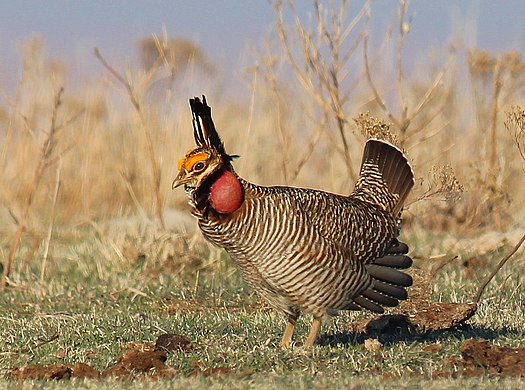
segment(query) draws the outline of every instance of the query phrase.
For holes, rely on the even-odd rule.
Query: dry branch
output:
[[[401,0],[400,3],[398,38],[396,46],[396,58],[395,62],[396,80],[396,89],[398,98],[399,114],[396,116],[393,109],[387,103],[381,94],[373,77],[368,54],[368,36],[365,36],[363,48],[364,52],[364,61],[366,78],[374,96],[376,102],[398,129],[400,138],[400,146],[403,147],[409,135],[409,129],[415,119],[429,104],[436,94],[438,88],[442,83],[444,77],[448,71],[454,57],[453,51],[445,64],[434,78],[431,84],[417,103],[412,109],[407,102],[407,96],[405,92],[407,81],[405,77],[402,62],[402,54],[404,46],[405,37],[410,29],[410,21],[405,20],[408,6],[406,1]],[[445,103],[445,101],[441,101],[441,108]]]
[[[473,301],[478,304],[484,291],[487,286],[494,277],[500,270],[504,265],[519,249],[525,240],[525,233],[519,241],[511,251],[511,252],[500,261],[497,266],[486,279],[483,284],[479,287],[478,291],[474,297]]]
[[[5,289],[9,284],[9,277],[14,264],[15,256],[21,241],[22,235],[25,230],[27,225],[31,207],[35,195],[38,189],[42,177],[45,171],[53,162],[53,154],[56,144],[56,134],[58,130],[57,121],[58,108],[61,104],[61,100],[64,88],[60,88],[55,96],[51,121],[50,128],[40,150],[40,157],[35,168],[29,190],[25,199],[21,216],[18,220],[17,229],[12,239],[8,255],[5,262],[0,283],[0,288]]]
[[[144,134],[146,142],[146,148],[150,163],[152,178],[152,184],[154,192],[155,206],[155,212],[163,230],[165,227],[165,223],[163,213],[163,203],[160,189],[161,181],[161,169],[157,159],[151,135],[146,122],[138,92],[135,87],[113,68],[104,58],[97,47],[94,51],[95,56],[117,81],[125,87],[129,98],[138,116],[141,128]],[[149,70],[143,83],[145,86],[150,82],[158,66],[157,64]]]
[[[505,127],[510,133],[521,157],[525,163],[525,111],[519,106],[515,106],[510,111],[506,112],[506,119],[504,123]]]
[[[345,68],[364,36],[363,29],[352,36],[362,20],[366,20],[370,5],[367,1],[352,20],[347,20],[348,1],[343,1],[337,6],[332,3],[325,9],[319,0],[313,0],[314,12],[316,26],[308,30],[301,21],[294,7],[293,2],[288,2],[288,6],[294,18],[295,22],[291,33],[287,31],[287,26],[284,21],[283,8],[283,1],[275,1],[274,6],[277,19],[277,29],[279,40],[284,52],[284,56],[296,79],[322,111],[324,116],[328,116],[335,122],[338,134],[338,143],[342,146],[335,148],[343,157],[351,180],[355,181],[357,177],[351,157],[348,140],[347,131],[349,121],[344,111],[345,105],[349,102],[351,90],[354,86],[344,88],[343,84],[349,73]],[[298,45],[301,49],[299,53],[294,49],[294,45],[290,42],[290,33],[299,41]]]

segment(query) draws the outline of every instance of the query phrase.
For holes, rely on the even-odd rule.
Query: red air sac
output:
[[[237,210],[242,204],[244,195],[242,186],[237,177],[232,173],[230,171],[224,170],[211,186],[209,199],[213,209],[222,214],[230,214]]]

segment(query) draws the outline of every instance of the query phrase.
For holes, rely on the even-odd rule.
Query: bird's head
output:
[[[243,201],[244,196],[242,186],[231,165],[232,159],[239,156],[233,155],[228,155],[214,125],[211,115],[211,109],[207,104],[204,95],[202,101],[198,98],[190,99],[190,105],[193,117],[194,137],[197,147],[187,152],[183,158],[179,160],[178,167],[179,172],[171,187],[173,188],[183,185],[188,196],[196,203],[200,204],[201,200],[208,201],[215,210],[223,214],[229,214],[238,209]]]
[[[224,162],[218,154],[213,148],[202,147],[198,147],[188,151],[183,158],[179,160],[178,165],[179,172],[172,185],[173,189],[184,184],[186,190],[189,191],[199,188],[204,181],[218,171],[224,166]]]

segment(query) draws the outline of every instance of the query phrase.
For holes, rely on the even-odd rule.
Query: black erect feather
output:
[[[203,130],[199,116],[201,116],[203,111],[202,103],[198,97],[189,100],[191,109],[192,110],[193,120],[192,120],[194,132],[194,138],[197,146],[209,146],[206,141],[204,137]]]
[[[190,106],[192,111],[193,119],[194,136],[197,146],[204,147],[208,147],[212,148],[227,162],[238,156],[234,155],[228,155],[225,151],[224,145],[217,132],[211,115],[211,107],[207,105],[205,95],[202,96],[202,101],[197,97],[190,99]]]

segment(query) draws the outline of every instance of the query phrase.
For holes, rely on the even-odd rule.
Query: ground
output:
[[[470,303],[483,279],[513,246],[503,241],[485,254],[449,253],[460,256],[432,275],[432,271],[439,263],[424,254],[442,250],[436,242],[429,244],[427,237],[415,234],[404,237],[414,248],[416,282],[409,301],[384,317],[366,313],[343,313],[324,324],[318,344],[311,349],[301,348],[312,318],[302,317],[298,323],[294,347],[284,350],[278,346],[285,319],[261,302],[241,281],[234,266],[224,253],[208,246],[198,235],[166,232],[156,228],[144,227],[131,230],[109,229],[101,236],[89,229],[67,236],[53,250],[57,255],[47,260],[47,276],[41,280],[39,264],[29,262],[19,268],[11,287],[0,294],[0,386],[19,384],[30,387],[38,383],[49,388],[76,387],[157,388],[160,380],[165,388],[351,388],[520,388],[524,386],[525,361],[524,344],[525,314],[523,280],[523,250],[510,260],[489,285],[478,305]]]

